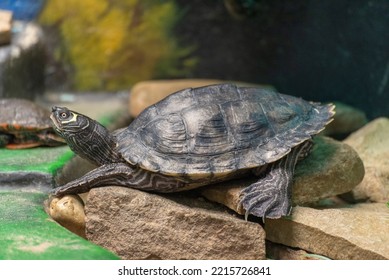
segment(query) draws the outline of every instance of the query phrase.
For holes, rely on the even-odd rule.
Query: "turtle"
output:
[[[55,197],[86,192],[93,188],[114,185],[134,188],[145,191],[165,193],[182,191],[254,174],[258,180],[244,188],[240,195],[242,205],[246,212],[246,219],[249,214],[264,218],[277,218],[291,214],[291,190],[295,165],[309,153],[313,144],[312,137],[324,129],[334,116],[334,105],[309,102],[302,99],[262,88],[237,86],[233,84],[217,84],[203,87],[185,89],[172,94],[146,109],[126,127],[110,132],[95,120],[64,107],[52,107],[51,119],[56,132],[65,139],[71,149],[80,156],[94,163],[97,167],[79,178],[54,188],[51,195]]]
[[[11,149],[18,149],[29,148],[39,146],[54,146],[63,145],[66,143],[63,138],[57,135],[52,127],[50,119],[50,111],[29,100],[16,98],[5,98],[0,100],[0,147],[4,147]]]

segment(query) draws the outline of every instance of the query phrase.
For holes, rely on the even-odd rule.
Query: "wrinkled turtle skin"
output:
[[[81,114],[62,107],[53,107],[51,116],[56,132],[65,139],[72,150],[76,153],[99,166],[82,177],[57,188],[52,192],[59,197],[64,194],[84,192],[95,187],[115,185],[137,188],[145,191],[176,192],[244,176],[248,173],[253,173],[258,176],[258,181],[247,187],[241,192],[241,202],[247,213],[262,217],[276,218],[290,214],[291,206],[291,189],[295,164],[309,152],[312,144],[311,137],[321,131],[332,120],[334,106],[308,102],[302,99],[262,89],[223,84],[179,91],[147,108],[127,127],[110,133],[97,122]]]
[[[47,110],[30,101],[22,99],[11,98],[9,99],[0,99],[0,147],[6,147],[10,149],[18,149],[29,148],[39,146],[56,146],[64,144],[64,140],[55,133],[51,125],[49,117],[51,113]]]

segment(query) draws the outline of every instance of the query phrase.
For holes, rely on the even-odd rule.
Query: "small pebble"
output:
[[[78,235],[85,238],[85,219],[84,204],[82,199],[77,195],[67,195],[59,199],[56,197],[51,199],[49,203],[49,215],[57,222],[69,230]]]

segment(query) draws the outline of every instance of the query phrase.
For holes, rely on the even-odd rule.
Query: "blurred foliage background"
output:
[[[98,90],[118,90],[129,87],[138,81],[161,77],[179,77],[189,75],[195,66],[197,59],[191,55],[194,46],[184,46],[172,33],[172,29],[182,18],[182,14],[178,10],[175,1],[147,0],[122,0],[118,1],[110,0],[48,0],[38,20],[48,31],[51,35],[49,41],[52,51],[51,55],[52,65],[63,68],[62,72],[55,68],[55,74],[61,73],[67,76],[67,87],[81,91]],[[63,77],[57,77],[56,82]]]

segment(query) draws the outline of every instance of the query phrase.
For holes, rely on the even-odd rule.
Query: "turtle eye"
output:
[[[67,119],[69,116],[70,115],[66,112],[61,112],[59,115],[60,118],[63,119]]]

